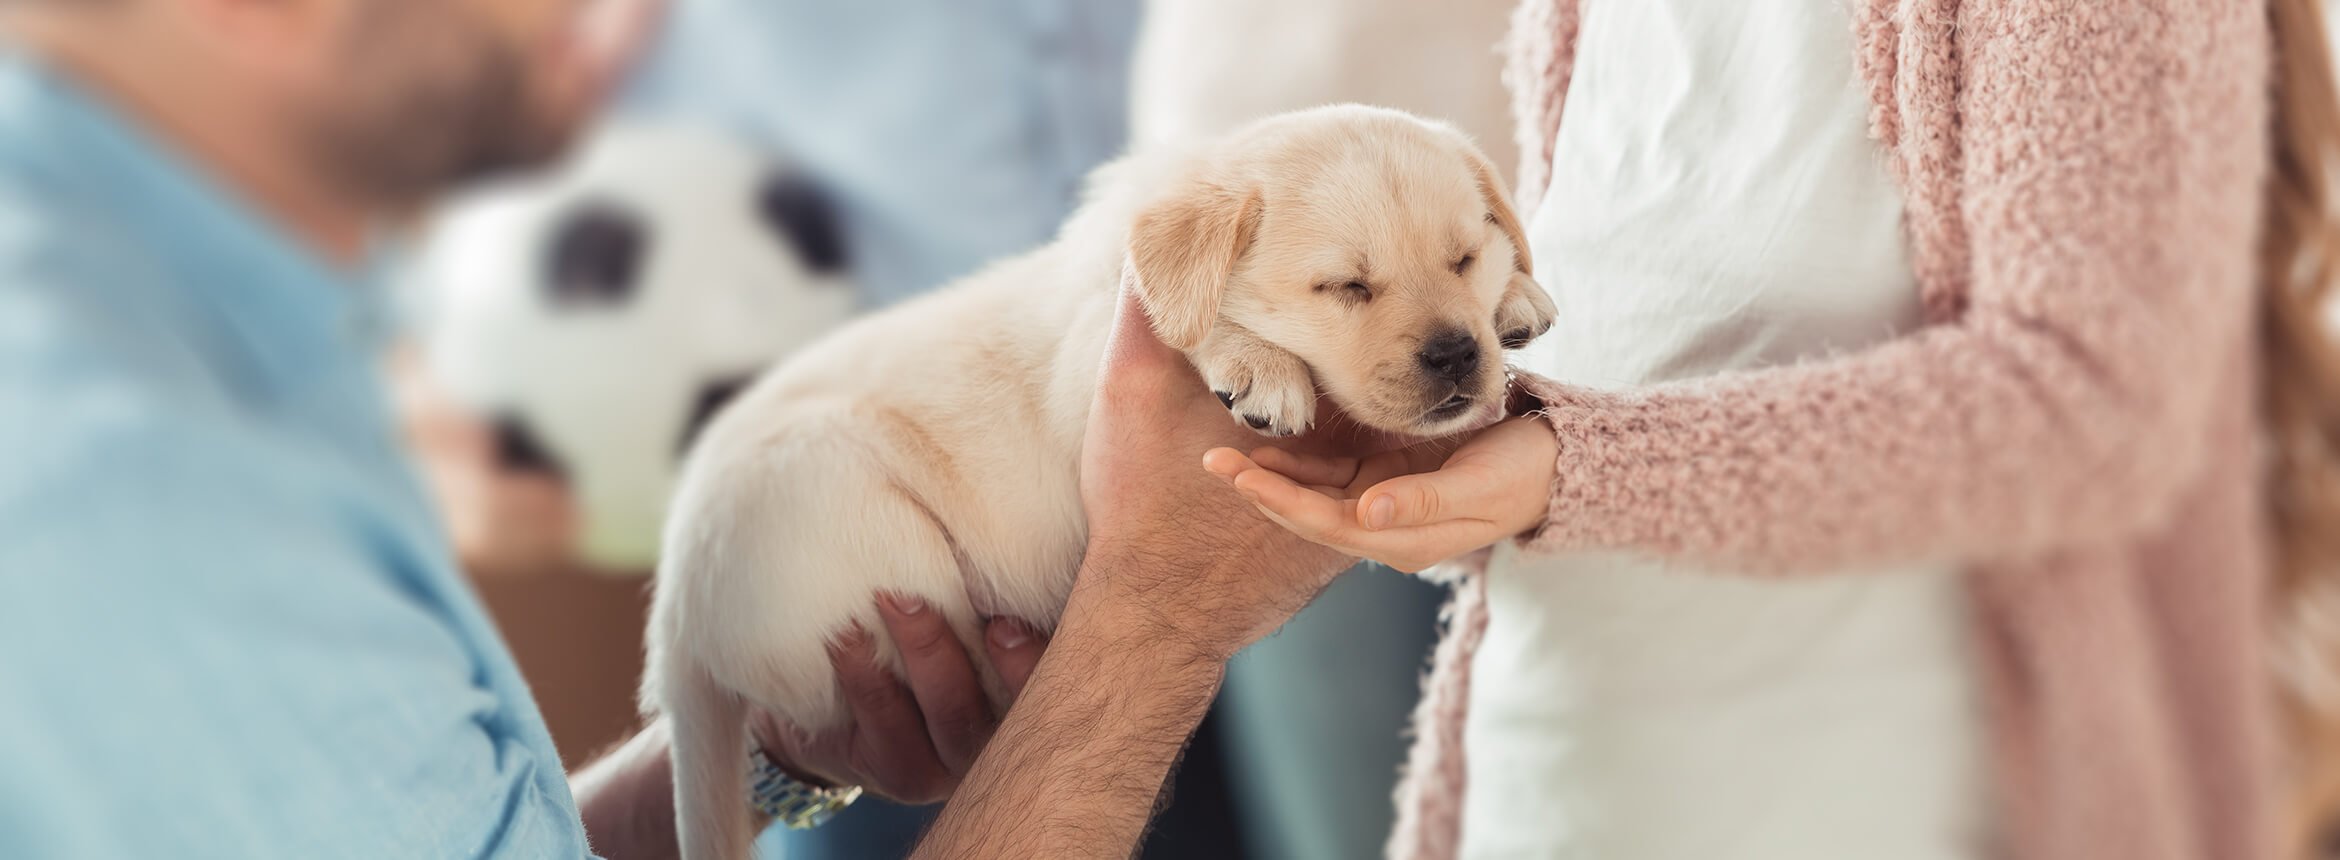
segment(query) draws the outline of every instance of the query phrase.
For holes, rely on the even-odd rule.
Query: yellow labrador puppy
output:
[[[950,620],[999,708],[1005,692],[983,659],[983,618],[1001,613],[1052,626],[1068,597],[1086,537],[1077,476],[1080,443],[1120,285],[1136,290],[1165,343],[1184,352],[1235,419],[1269,436],[1308,430],[1321,393],[1364,424],[1401,435],[1432,437],[1491,422],[1502,413],[1506,384],[1501,349],[1522,345],[1551,326],[1555,308],[1531,275],[1518,221],[1487,159],[1456,130],[1388,109],[1338,105],[1266,118],[1188,154],[1136,155],[1097,171],[1089,200],[1050,245],[992,266],[942,291],[861,320],[806,348],[767,375],[710,425],[690,457],[668,522],[651,623],[644,707],[670,717],[686,858],[744,858],[750,842],[743,785],[744,711],[752,703],[813,731],[839,725],[847,715],[824,645],[855,623],[878,636],[881,656],[901,669],[872,603],[880,590],[918,596]]]

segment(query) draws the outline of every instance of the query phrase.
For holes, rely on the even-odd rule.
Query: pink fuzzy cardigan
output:
[[[1994,748],[1994,855],[2023,860],[2235,860],[2268,856],[2273,836],[2273,727],[2259,636],[2268,557],[2254,434],[2254,246],[2266,165],[2270,44],[2265,8],[2253,0],[1869,0],[1854,21],[1876,136],[1904,195],[1913,262],[1930,317],[1926,328],[1877,348],[1806,363],[1605,395],[1532,379],[1562,445],[1547,522],[1524,540],[1532,551],[1631,548],[1696,557],[1751,571],[1821,570],[1899,558],[1964,559]],[[1487,624],[1482,574],[1464,578],[1420,706],[1391,856],[1440,859],[1457,853],[1465,781],[1461,751],[1472,654]],[[1527,0],[1516,17],[1510,78],[1520,125],[1524,212],[1543,193],[1576,43],[1578,0]]]

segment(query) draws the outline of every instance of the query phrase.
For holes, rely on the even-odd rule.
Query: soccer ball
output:
[[[406,279],[416,335],[427,370],[455,399],[494,423],[500,456],[511,466],[548,470],[566,480],[581,513],[581,556],[605,570],[645,570],[655,561],[664,507],[682,457],[700,427],[764,368],[846,320],[855,306],[832,208],[806,179],[718,131],[695,126],[623,123],[598,128],[573,161],[546,177],[489,189],[450,206],[424,231]]]

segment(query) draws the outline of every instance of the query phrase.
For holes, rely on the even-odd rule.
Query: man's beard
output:
[[[407,213],[460,183],[507,170],[537,165],[557,155],[572,131],[567,120],[551,116],[533,97],[528,62],[520,49],[449,0],[370,0],[362,5],[345,52],[350,77],[300,113],[310,156],[343,193],[374,208]]]

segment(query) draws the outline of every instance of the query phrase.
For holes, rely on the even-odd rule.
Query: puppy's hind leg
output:
[[[745,707],[739,695],[717,683],[700,668],[675,666],[666,675],[665,705],[671,734],[672,778],[680,856],[692,860],[750,860],[753,836],[746,790],[747,766]]]
[[[1307,365],[1296,356],[1259,338],[1256,334],[1231,323],[1221,322],[1189,356],[1207,384],[1236,419],[1263,435],[1279,437],[1298,435],[1311,429],[1316,407],[1316,387]]]
[[[829,659],[828,645],[855,626],[871,636],[881,659],[899,673],[898,651],[874,609],[878,592],[918,596],[947,620],[997,704],[1004,704],[1004,690],[983,658],[981,627],[950,543],[937,521],[898,478],[927,474],[897,448],[869,440],[873,418],[848,404],[814,404],[770,410],[756,422],[715,425],[678,486],[656,587],[644,689],[646,706],[669,715],[675,736],[676,793],[685,860],[744,860],[749,849],[744,801],[746,707],[756,707],[812,733],[844,728],[851,716]]]

